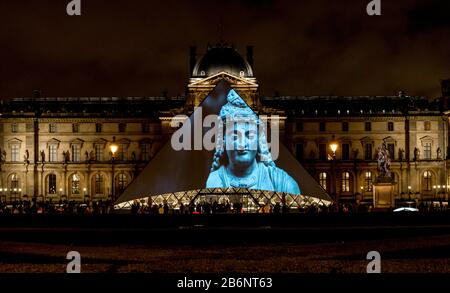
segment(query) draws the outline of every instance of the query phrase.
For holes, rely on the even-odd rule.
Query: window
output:
[[[304,130],[303,123],[301,122],[297,122],[296,125],[296,131],[299,132],[303,132]]]
[[[56,162],[57,160],[57,145],[53,144],[52,144],[50,145],[49,146],[49,162]]]
[[[240,77],[244,77],[245,73],[244,71],[240,71],[239,75],[240,73]]]
[[[77,144],[73,144],[72,147],[72,161],[75,162],[80,162],[81,160],[81,145]]]
[[[15,195],[19,189],[19,179],[17,175],[17,173],[16,175],[15,173],[11,175],[11,181],[10,192],[14,193]]]
[[[343,144],[342,145],[342,160],[350,160],[350,145],[347,143]]]
[[[150,131],[150,127],[149,123],[142,123],[141,128],[142,126],[142,132],[144,133],[148,133]]]
[[[320,132],[325,132],[326,130],[326,126],[325,122],[320,122],[319,124],[319,128]]]
[[[19,155],[20,149],[20,145],[18,144],[12,144],[11,147],[11,160],[12,162],[16,162],[20,161]]]
[[[102,124],[100,123],[96,123],[96,133],[101,133],[102,131]]]
[[[342,173],[341,184],[341,191],[344,192],[350,192],[350,173],[348,172],[344,172]]]
[[[364,190],[367,192],[371,192],[373,187],[372,182],[372,173],[371,171],[367,171],[365,172],[364,183]]]
[[[296,144],[296,157],[298,161],[302,161],[304,157],[304,148],[302,143],[298,143],[300,144]]]
[[[13,133],[17,133],[18,131],[18,124],[16,123],[12,123],[11,126],[11,132]]]
[[[388,122],[388,131],[394,131],[394,122]]]
[[[95,177],[95,184],[94,188],[95,194],[102,194],[104,193],[103,188],[103,175],[101,174],[96,174]]]
[[[430,131],[431,129],[431,122],[429,121],[425,121],[424,124],[424,130],[426,131]]]
[[[34,128],[33,123],[26,123],[26,132],[33,132],[34,130]]]
[[[365,131],[371,131],[372,130],[371,123],[372,122],[365,122]]]
[[[424,144],[424,159],[426,160],[430,160],[431,158],[431,142],[427,142],[425,143]]]
[[[80,194],[80,177],[77,173],[73,174],[71,179],[72,183],[71,190],[72,192],[70,193],[75,194]]]
[[[327,157],[326,144],[319,144],[319,160],[327,160]]]
[[[423,185],[423,189],[426,191],[431,191],[432,189],[432,175],[431,171],[425,171],[423,175],[423,181],[424,179]]]
[[[127,159],[127,155],[126,157],[128,145],[126,144],[121,144],[119,145],[118,154],[118,160],[119,160],[123,161]]]
[[[56,133],[57,129],[56,128],[56,124],[54,123],[50,123],[49,126],[49,132],[52,133]]]
[[[365,156],[365,160],[372,160],[373,156],[372,148],[372,144],[368,143],[367,142],[364,146]]]
[[[104,156],[103,152],[104,154],[104,145],[98,144],[96,144],[95,147],[95,160],[98,161],[103,161]]]
[[[389,154],[390,159],[393,160],[395,159],[395,144],[393,143],[388,143],[387,146],[387,150]]]
[[[151,145],[147,143],[145,143],[141,145],[141,156],[143,161],[149,161],[150,159],[150,147]]]
[[[343,122],[342,125],[342,131],[347,132],[349,131],[349,123],[347,122]]]
[[[73,124],[72,125],[72,132],[74,133],[78,133],[79,131],[79,124],[75,123]]]
[[[126,130],[126,123],[119,123],[119,132],[125,132]]]
[[[123,173],[119,173],[117,179],[117,191],[121,194],[125,189],[127,185],[127,176]]]
[[[52,174],[48,175],[48,194],[56,194],[56,176],[55,174]]]
[[[319,173],[319,183],[321,187],[325,190],[327,190],[327,174],[326,172],[323,172]]]

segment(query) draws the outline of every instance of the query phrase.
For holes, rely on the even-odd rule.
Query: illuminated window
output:
[[[424,143],[424,159],[429,160],[431,159],[431,142],[428,142]]]
[[[11,132],[13,133],[17,133],[18,131],[18,124],[16,123],[12,123],[11,126]]]
[[[11,176],[11,180],[10,191],[11,193],[16,194],[18,192],[19,188],[19,179],[17,175],[18,174],[13,173]]]
[[[431,191],[432,189],[432,175],[431,171],[425,171],[423,175],[423,189],[426,191]]]
[[[350,173],[348,172],[344,172],[342,173],[341,184],[341,191],[344,192],[350,192]]]
[[[118,160],[119,160],[123,161],[127,159],[127,153],[128,145],[126,144],[121,144],[119,145],[118,154]]]
[[[240,75],[239,73],[240,77],[244,77],[245,73],[244,71],[240,71]]]
[[[371,171],[367,171],[365,172],[364,183],[364,190],[367,192],[371,192],[373,187],[372,183],[373,183],[372,177],[372,173]]]
[[[72,147],[72,161],[75,162],[80,162],[81,160],[81,145],[77,144],[73,144]]]
[[[20,161],[20,155],[19,157],[20,148],[19,144],[12,144],[11,147],[11,160],[12,162],[16,162]]]
[[[57,187],[56,180],[56,176],[55,174],[51,174],[49,175],[48,176],[48,194],[56,194],[56,189],[57,191],[56,185]]]
[[[119,173],[117,179],[117,184],[118,192],[121,193],[124,191],[127,185],[127,176],[123,173]]]
[[[99,161],[103,161],[104,155],[104,145],[98,144],[97,144],[95,146],[95,160]]]
[[[53,144],[52,144],[50,145],[49,146],[49,162],[56,162],[57,160],[57,145]]]
[[[95,177],[95,189],[94,187],[95,194],[102,194],[104,193],[103,186],[103,175],[101,174],[96,174]]]
[[[327,190],[327,174],[326,172],[323,172],[319,173],[319,183],[321,187],[325,190]]]
[[[80,194],[80,176],[77,174],[73,174],[71,179],[72,187],[71,185],[72,194]]]

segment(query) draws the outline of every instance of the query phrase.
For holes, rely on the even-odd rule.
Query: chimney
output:
[[[190,72],[192,75],[195,66],[196,64],[196,46],[191,46],[190,49],[190,62],[189,60],[190,68]]]
[[[252,70],[254,65],[253,56],[253,46],[247,46],[247,61],[252,68]]]

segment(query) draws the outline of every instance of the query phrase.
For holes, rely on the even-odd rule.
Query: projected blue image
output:
[[[218,135],[216,135],[216,146],[210,173],[206,183],[206,188],[223,188],[234,187],[300,194],[300,190],[296,181],[283,170],[277,167],[271,156],[262,122],[258,116],[254,113],[233,89],[228,93],[227,102],[221,109],[220,114],[220,118],[223,123],[218,127]]]

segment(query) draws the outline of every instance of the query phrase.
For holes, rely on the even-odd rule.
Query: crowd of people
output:
[[[92,201],[80,202],[61,200],[57,202],[53,202],[52,200],[45,201],[27,200],[19,200],[11,203],[6,203],[0,200],[0,214],[78,214],[82,215],[89,214],[107,214],[112,212],[113,208],[111,201]]]

